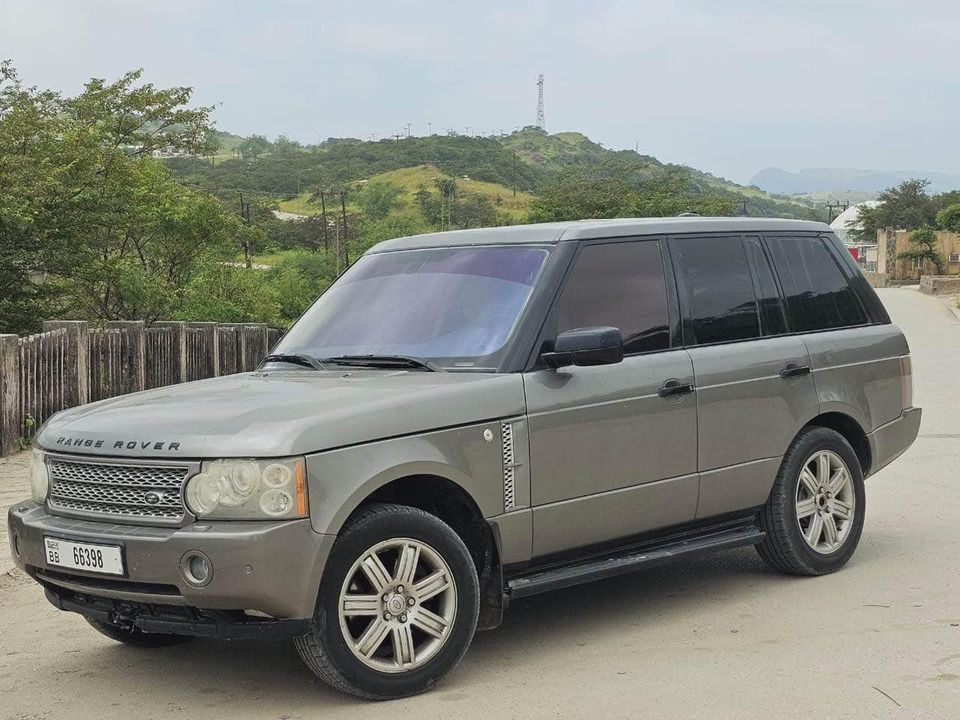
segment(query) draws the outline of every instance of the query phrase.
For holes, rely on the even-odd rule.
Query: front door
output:
[[[534,558],[694,519],[698,486],[696,471],[697,421],[692,362],[686,350],[673,349],[672,326],[664,269],[662,241],[656,238],[584,243],[575,259],[547,324],[551,336],[572,328],[596,326],[618,326],[624,337],[626,358],[616,365],[534,370],[524,375],[529,427]]]

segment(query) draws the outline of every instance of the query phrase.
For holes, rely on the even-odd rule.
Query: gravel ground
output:
[[[737,550],[514,603],[502,628],[478,635],[462,665],[432,693],[375,707],[336,694],[311,678],[287,643],[264,644],[200,641],[181,647],[147,651],[117,645],[93,632],[78,616],[55,611],[22,573],[0,575],[0,718],[94,720],[162,718],[177,714],[193,718],[350,718],[387,710],[393,719],[436,717],[479,718],[806,718],[881,718],[954,719],[960,716],[960,512],[957,489],[960,452],[960,322],[944,305],[909,288],[880,292],[895,320],[906,330],[913,350],[917,403],[926,409],[920,438],[906,455],[869,481],[867,522],[860,547],[850,564],[838,574],[814,579],[785,578],[766,569],[751,549]],[[0,463],[0,503],[26,494],[25,462],[22,456]]]

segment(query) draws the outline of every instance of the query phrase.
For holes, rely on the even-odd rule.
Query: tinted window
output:
[[[760,327],[751,271],[739,236],[701,238],[678,238],[673,241],[675,265],[685,323],[685,343],[690,344],[703,344],[756,338],[760,336]]]
[[[624,338],[626,353],[636,353],[669,348],[669,331],[665,281],[659,243],[655,241],[636,241],[585,246],[578,255],[558,305],[556,314],[557,332],[592,326],[612,326],[620,329]]]
[[[860,304],[837,263],[819,238],[809,237],[769,237],[767,241],[784,293],[790,330],[799,332],[828,329],[863,324],[865,317]]]
[[[321,358],[344,355],[408,355],[430,359],[448,368],[494,368],[528,299],[547,255],[547,250],[517,246],[492,246],[410,250],[364,255],[324,293],[287,334],[275,351],[285,353],[302,353]]]
[[[758,239],[754,238],[745,238],[744,246],[753,274],[754,286],[759,304],[762,334],[767,336],[781,334],[786,332],[786,325],[778,289],[767,257]]]

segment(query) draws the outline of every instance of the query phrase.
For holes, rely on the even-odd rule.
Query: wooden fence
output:
[[[158,322],[148,327],[141,321],[116,321],[101,329],[93,328],[83,321],[44,322],[43,333],[22,338],[15,335],[0,335],[0,457],[17,451],[51,415],[63,409],[132,392],[200,379],[253,370],[279,340],[281,331],[261,324],[238,324]]]

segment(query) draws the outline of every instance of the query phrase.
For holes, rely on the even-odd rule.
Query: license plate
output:
[[[44,537],[47,564],[55,566],[84,571],[114,575],[124,575],[122,555],[120,547],[114,546],[73,542],[57,538]]]

